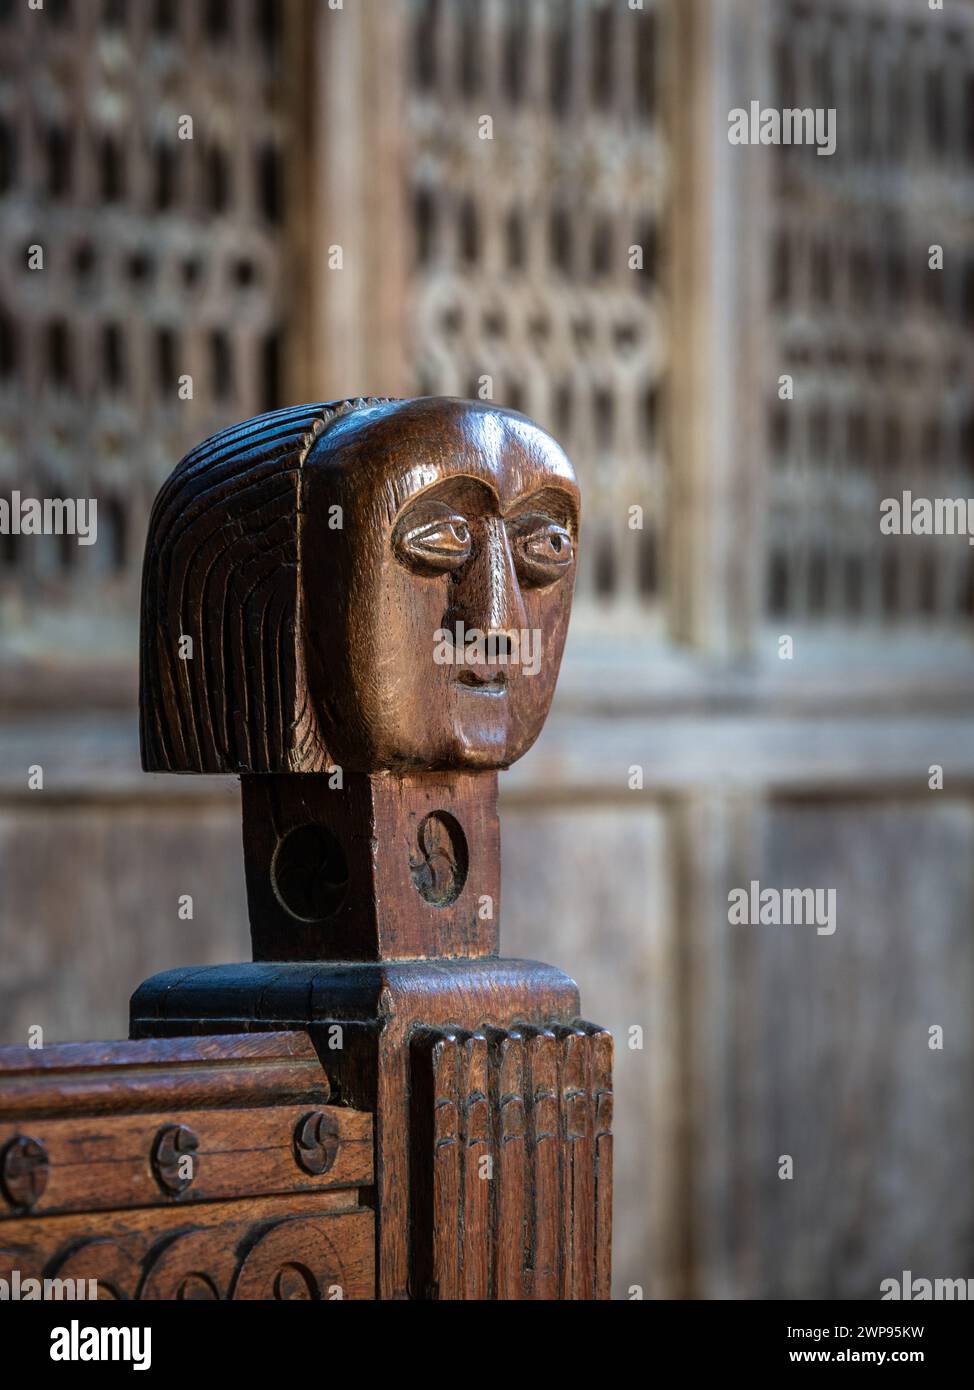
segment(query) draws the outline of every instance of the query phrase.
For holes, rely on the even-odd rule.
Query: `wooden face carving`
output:
[[[571,466],[555,440],[522,416],[484,403],[432,398],[407,401],[362,400],[292,407],[244,422],[206,440],[183,459],[158,494],[150,521],[143,574],[140,714],[143,764],[150,771],[270,773],[323,771],[334,763],[358,772],[499,768],[522,756],[538,735],[550,705],[569,619],[578,529],[578,494]]]
[[[300,606],[308,696],[332,760],[355,770],[504,767],[521,756],[540,733],[553,693],[569,619],[578,529],[578,493],[571,466],[556,441],[523,417],[483,403],[432,399],[378,405],[337,419],[309,453],[304,469],[301,527]]]

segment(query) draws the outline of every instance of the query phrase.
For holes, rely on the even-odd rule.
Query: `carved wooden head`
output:
[[[240,772],[320,772],[333,763],[359,771],[505,767],[526,752],[540,732],[552,698],[569,618],[578,530],[578,492],[570,462],[553,438],[521,415],[481,402],[434,398],[394,401],[363,399],[291,408],[255,418],[212,437],[185,457],[161,489],[152,512],[143,571],[141,709],[143,767],[151,771]]]

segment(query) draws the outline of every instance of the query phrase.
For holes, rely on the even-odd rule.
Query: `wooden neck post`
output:
[[[333,769],[331,773],[244,775],[242,785],[245,866],[254,960],[372,961],[397,959],[474,958],[497,954],[499,934],[500,863],[496,773],[345,774]]]

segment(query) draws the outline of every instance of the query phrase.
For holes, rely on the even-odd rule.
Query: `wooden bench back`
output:
[[[371,1298],[374,1294],[373,1139],[371,1115],[332,1103],[330,1084],[307,1033],[287,1032],[0,1050],[0,1278],[24,1280],[84,1281],[66,1293],[125,1299]]]

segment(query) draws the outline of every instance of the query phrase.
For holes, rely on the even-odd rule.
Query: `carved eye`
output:
[[[539,587],[552,583],[561,577],[571,565],[573,554],[572,539],[566,528],[550,518],[542,516],[527,516],[510,523],[510,532],[516,570],[523,583]]]
[[[404,517],[397,527],[394,537],[394,547],[399,560],[417,573],[430,575],[449,572],[462,566],[470,557],[472,542],[468,523],[462,516],[448,512],[445,508],[442,514],[414,511]]]

